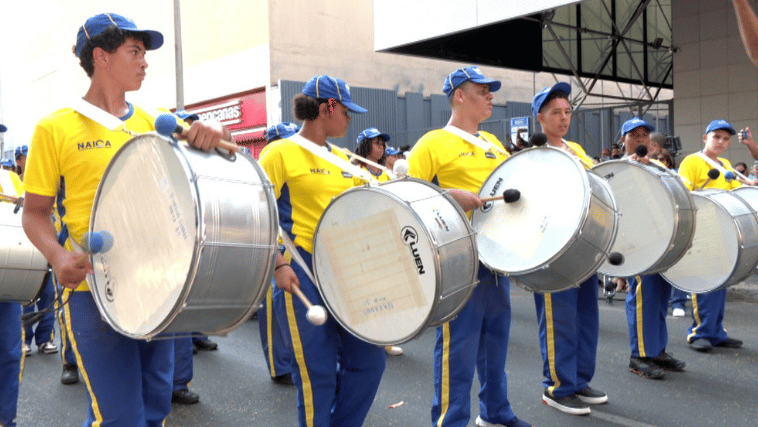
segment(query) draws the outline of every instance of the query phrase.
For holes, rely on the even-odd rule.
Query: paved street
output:
[[[758,408],[755,385],[758,381],[758,335],[756,331],[757,304],[737,297],[728,303],[725,323],[731,336],[745,340],[745,348],[738,350],[715,349],[712,354],[701,354],[688,349],[684,339],[689,318],[669,318],[670,341],[668,351],[687,362],[687,373],[667,373],[664,381],[644,379],[627,371],[629,349],[622,293],[611,306],[600,300],[601,332],[596,375],[592,385],[607,392],[610,398],[609,404],[593,407],[591,415],[582,417],[566,415],[541,403],[541,369],[533,296],[520,288],[512,288],[513,320],[507,367],[510,399],[518,416],[538,426],[614,426],[649,427],[754,426],[758,425]],[[190,427],[211,426],[293,426],[297,424],[294,387],[279,386],[269,380],[261,351],[257,323],[251,320],[225,338],[215,338],[219,343],[219,351],[201,353],[195,357],[195,378],[189,387],[201,395],[201,403],[190,406],[175,405],[166,425]],[[378,427],[391,426],[428,426],[430,417],[434,331],[430,329],[416,339],[403,345],[406,355],[389,358],[381,386],[365,425]],[[44,355],[35,352],[26,362],[17,419],[19,426],[81,426],[87,408],[83,385],[66,386],[60,385],[60,360],[58,355]],[[478,412],[477,385],[472,392],[472,427]],[[406,404],[396,408],[387,407],[400,401]]]

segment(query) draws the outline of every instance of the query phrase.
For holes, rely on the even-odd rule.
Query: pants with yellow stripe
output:
[[[656,357],[666,350],[668,339],[666,320],[668,312],[668,303],[671,292],[671,285],[659,274],[630,277],[628,280],[629,288],[626,299],[626,309],[630,340],[631,357]]]
[[[497,424],[507,424],[515,418],[507,394],[507,379],[505,368],[511,318],[510,283],[507,277],[499,276],[480,263],[478,276],[479,282],[465,306],[454,319],[437,328],[435,351],[434,384],[435,391],[431,413],[433,426],[467,426],[470,419],[470,396],[475,370],[481,385],[479,393],[479,415],[483,420]]]
[[[561,397],[571,395],[588,387],[595,371],[596,356],[599,332],[598,279],[595,273],[578,287],[550,294],[535,293],[534,297],[539,327],[539,338],[543,361],[544,386],[553,397]]]
[[[291,341],[295,361],[292,365],[292,378],[298,389],[298,418],[300,427],[354,427],[362,425],[376,394],[385,368],[386,358],[384,348],[363,341],[355,337],[330,316],[324,325],[318,326],[310,324],[306,319],[306,308],[299,299],[276,287],[273,294],[275,311],[287,314],[286,334]],[[314,305],[324,305],[319,292],[297,263],[291,262],[292,267],[297,275],[301,290]],[[304,261],[311,267],[311,254],[298,247]]]
[[[0,425],[8,427],[16,427],[15,420],[17,409],[17,405],[19,390],[20,370],[22,353],[21,346],[22,337],[21,330],[21,320],[22,308],[20,303],[0,302]]]
[[[71,365],[76,366],[77,364],[74,352],[72,348],[71,343],[66,331],[69,330],[65,310],[61,310],[59,295],[63,294],[63,288],[55,278],[54,281],[55,286],[54,286],[56,302],[55,305],[56,309],[55,311],[60,329],[60,352],[62,363],[65,365]]]
[[[693,323],[688,329],[687,341],[690,343],[698,339],[707,339],[712,345],[716,345],[722,342],[728,338],[728,334],[723,326],[727,292],[725,288],[704,294],[692,294],[691,299],[693,307]]]
[[[275,377],[285,375],[291,373],[292,369],[292,351],[288,340],[285,340],[285,335],[282,331],[282,325],[286,325],[286,312],[278,312],[274,310],[273,301],[273,289],[277,286],[273,283],[267,291],[260,308],[258,311],[258,323],[263,353],[269,370],[270,376]]]
[[[69,322],[71,342],[86,389],[86,393],[90,404],[87,418],[83,427],[161,427],[171,409],[172,387],[174,364],[174,339],[155,339],[151,341],[136,340],[120,334],[103,321],[90,291],[72,292],[69,304],[64,306]]]

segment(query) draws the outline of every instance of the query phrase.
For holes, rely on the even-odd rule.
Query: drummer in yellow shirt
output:
[[[708,173],[715,163],[725,171],[734,171],[728,160],[719,156],[727,150],[736,131],[726,120],[714,120],[708,126],[703,137],[704,147],[701,152],[690,154],[682,160],[679,169],[679,175],[686,179],[684,181],[690,190],[705,188],[712,188],[726,190],[730,190],[741,186],[737,179],[727,180],[723,171],[718,178],[708,181]],[[726,348],[741,348],[743,341],[729,337],[722,323],[725,311],[726,297],[726,288],[704,294],[691,294],[693,324],[688,328],[687,341],[693,350],[707,353],[714,346]]]
[[[578,415],[590,414],[589,404],[607,403],[608,398],[605,392],[591,388],[589,384],[594,375],[599,331],[598,282],[597,275],[593,274],[577,287],[550,294],[535,293],[534,297],[539,326],[539,338],[543,362],[544,385],[543,402],[566,413]],[[594,164],[579,144],[563,139],[568,131],[571,122],[572,108],[568,98],[571,91],[570,84],[559,82],[553,86],[543,88],[533,98],[532,109],[548,139],[547,145],[564,150],[575,156],[587,170]]]

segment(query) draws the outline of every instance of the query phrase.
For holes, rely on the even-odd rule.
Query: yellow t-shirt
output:
[[[411,152],[408,159],[409,166],[408,175],[431,182],[442,188],[460,189],[478,193],[484,182],[493,170],[509,156],[496,150],[485,150],[445,130],[439,129],[428,132],[416,143]],[[481,131],[479,137],[499,147],[503,146],[494,135]]]
[[[588,170],[592,168],[594,164],[593,160],[589,157],[581,146],[577,143],[571,141],[567,141],[563,140],[580,161],[584,167],[584,168]]]
[[[691,190],[701,187],[708,179],[708,173],[713,167],[707,162],[696,152],[685,157],[680,164],[678,172],[680,176],[684,178],[684,184]],[[709,182],[705,187],[706,189],[711,188],[729,190],[742,186],[736,178],[727,183],[723,173],[720,173],[718,178]],[[732,171],[734,170],[728,160],[723,158],[717,158],[723,165],[724,169]]]
[[[23,184],[19,176],[15,172],[7,170],[0,170],[0,174],[4,174],[6,176],[0,179],[0,192],[6,195],[18,197],[23,195]],[[13,191],[7,188],[3,189],[3,182],[10,182],[13,187]]]
[[[259,162],[273,185],[278,207],[280,226],[288,233],[295,244],[312,254],[313,248],[313,240],[319,219],[332,199],[353,186],[359,181],[339,167],[321,158],[302,148],[294,142],[286,138],[275,141],[264,148],[260,155]],[[329,151],[347,162],[347,155],[342,151],[327,144]]]
[[[133,136],[123,131],[110,131],[103,126],[70,108],[63,108],[41,119],[36,126],[30,146],[24,182],[24,188],[26,192],[58,198],[58,202],[63,208],[60,219],[67,228],[71,238],[78,242],[87,231],[96,191],[107,166],[114,155]],[[155,117],[130,104],[130,113],[124,118],[126,128],[135,134],[154,130]],[[89,290],[85,281],[76,289],[80,291]],[[66,248],[71,250],[70,242],[66,241]]]

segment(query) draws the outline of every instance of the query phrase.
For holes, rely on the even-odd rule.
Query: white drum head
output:
[[[752,186],[743,186],[732,190],[732,193],[737,196],[744,200],[754,211],[758,212],[758,187]]]
[[[689,292],[700,293],[710,292],[722,286],[732,274],[739,254],[740,238],[732,215],[721,205],[706,195],[693,192],[692,195],[697,209],[696,218],[696,225],[691,247],[677,263],[662,274],[665,279],[678,288]]]
[[[358,187],[345,192],[333,200],[321,217],[314,241],[314,270],[322,298],[337,321],[353,334],[365,341],[380,345],[394,344],[406,341],[424,329],[431,314],[437,292],[435,253],[424,226],[406,202],[381,188]],[[418,185],[418,197],[423,197],[426,191],[430,197],[440,196],[430,187]]]
[[[589,202],[590,191],[586,172],[579,162],[561,150],[545,147],[526,150],[513,155],[495,169],[487,179],[479,193],[480,198],[501,196],[506,189],[517,189],[520,193],[520,199],[512,204],[502,201],[486,202],[483,207],[472,212],[472,226],[477,233],[477,245],[481,261],[490,268],[503,274],[524,274],[540,268],[562,253],[579,229]]]
[[[618,220],[618,229],[615,241],[610,252],[617,252],[624,256],[624,263],[615,266],[605,261],[598,271],[616,277],[627,277],[645,272],[667,253],[675,231],[676,209],[675,201],[662,180],[665,176],[653,172],[646,166],[631,161],[609,161],[593,167],[593,171],[606,179],[612,189],[620,216]]]
[[[186,295],[182,295],[193,263],[198,217],[195,200],[196,190],[189,180],[186,163],[180,151],[163,138],[153,134],[144,134],[129,141],[114,157],[102,179],[95,199],[90,227],[95,232],[105,230],[113,235],[113,246],[107,253],[92,255],[94,274],[90,286],[96,293],[107,321],[121,332],[130,336],[148,336],[169,320],[175,308]]]

